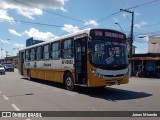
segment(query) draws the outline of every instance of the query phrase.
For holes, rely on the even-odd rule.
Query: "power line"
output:
[[[29,6],[33,8],[36,8],[41,10],[45,12],[46,12],[57,15],[58,16],[59,16],[70,19],[76,21],[84,23],[84,21],[74,18],[73,18],[63,15],[50,11],[46,10],[43,10],[34,6],[30,5],[26,3],[15,0],[11,0],[14,1],[15,1],[15,2]],[[107,16],[100,19],[95,22],[98,22],[103,21],[105,19],[115,15],[121,12],[119,11],[117,12],[115,12],[110,15]],[[86,24],[85,26],[87,26]]]
[[[98,20],[95,22],[100,22],[106,19],[107,18],[108,18],[117,14],[121,12],[122,11],[117,11],[119,12],[115,12],[109,15]]]
[[[160,22],[154,24],[142,26],[145,27],[151,27],[156,25],[160,25]]]
[[[115,12],[109,15],[98,20],[96,20],[96,22],[100,22],[106,19],[107,18],[111,17],[121,12],[119,11],[117,12]],[[90,25],[85,25],[79,28],[82,29]]]
[[[138,5],[128,8],[126,9],[133,9],[146,5],[159,1],[160,0],[154,0],[149,2],[148,2]]]
[[[2,20],[11,21],[20,22],[26,24],[30,24],[42,26],[51,27],[53,27],[60,28],[65,26],[55,25],[48,24],[42,23],[38,23],[25,21],[17,20],[12,20],[4,19]],[[84,21],[69,17],[64,15],[58,14],[54,12],[46,10],[44,10],[40,9],[41,10],[45,12],[46,12],[57,15],[58,16],[59,16],[73,20],[81,22],[85,22]],[[149,4],[159,1],[160,0],[154,0],[152,1],[138,5],[134,6],[130,8],[127,9],[132,9],[143,6]],[[122,11],[119,11],[115,12],[111,14],[96,21],[96,22],[100,22],[104,20],[117,14],[121,12]],[[16,2],[22,4],[24,4],[24,5],[39,9],[40,8],[38,8],[33,6],[26,3],[15,0],[11,0]],[[160,24],[160,23],[155,24],[146,26],[143,27],[148,27],[153,26],[159,24]],[[85,27],[89,25],[86,25],[80,28],[81,29]],[[1,17],[0,19],[2,19]]]
[[[17,23],[21,22],[19,23],[29,24],[43,26],[52,27],[61,28],[65,26],[56,25],[48,24],[35,22],[31,22],[19,20],[14,20],[16,19],[13,20],[0,18],[1,20],[15,22],[19,22]]]
[[[31,22],[19,20],[14,20],[16,19],[13,20],[0,18],[0,20],[8,21],[20,23],[28,24],[41,26],[48,27],[61,28],[65,27],[64,26],[58,25],[47,24],[43,23]],[[63,34],[60,36],[64,35],[66,34]]]
[[[70,17],[60,14],[50,11],[41,9],[37,7],[30,5],[26,3],[15,0],[11,0],[16,2],[30,7],[39,9],[45,12],[47,12],[51,14],[52,14],[66,18],[72,20],[80,22],[83,22],[84,24],[84,21],[74,18]]]
[[[148,34],[148,36],[155,35],[159,35],[160,33],[160,31],[155,31],[153,32],[140,33],[138,31],[136,36],[143,35],[147,36]]]
[[[155,0],[141,4],[128,8],[126,9],[128,10],[140,7],[153,3],[158,1],[160,0]],[[108,16],[102,18],[96,21],[96,22],[100,22],[104,20],[109,17],[113,16],[121,12],[122,11],[119,11],[115,12]]]
[[[160,25],[160,22],[159,22],[157,23],[156,23],[148,25],[142,26],[142,28],[152,27],[158,25]],[[126,29],[130,28],[128,27],[124,28]],[[134,25],[134,27],[135,27],[135,26]]]
[[[49,12],[48,13],[63,17],[69,19],[80,22],[83,22],[84,24],[84,21],[74,18],[73,18],[63,15],[50,11],[41,9],[34,6],[30,5],[26,3],[15,0],[11,0],[21,4],[23,4],[27,6],[31,6],[30,7],[39,9],[45,12]],[[148,2],[138,5],[134,6],[130,8],[127,9],[132,9],[143,6],[149,4],[159,1],[160,0],[155,0]],[[122,11],[118,11],[113,13],[112,14],[102,18],[96,21],[96,22],[100,22],[106,19],[107,18],[108,18],[117,14],[121,12]],[[55,26],[55,27],[58,25],[53,25],[43,24],[43,26]],[[81,29],[85,27],[89,25],[86,25],[80,28]],[[62,27],[61,25],[60,27]]]

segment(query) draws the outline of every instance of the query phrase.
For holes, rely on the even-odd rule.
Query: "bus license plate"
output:
[[[118,80],[112,80],[110,81],[116,85],[118,85]]]
[[[118,81],[116,80],[112,80],[110,81],[116,83]]]

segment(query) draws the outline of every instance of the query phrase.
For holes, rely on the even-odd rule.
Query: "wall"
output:
[[[148,53],[160,53],[160,37],[150,36],[149,35],[148,46]]]

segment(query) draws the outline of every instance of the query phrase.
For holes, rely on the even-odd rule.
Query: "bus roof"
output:
[[[36,44],[25,48],[19,51],[23,51],[23,50],[35,47],[42,45],[46,45],[45,44],[54,42],[60,40],[67,38],[73,37],[79,35],[84,34],[86,34],[84,33],[89,34],[90,28],[89,29],[81,30],[78,31],[73,33],[62,36],[55,38],[54,38],[50,40],[45,41],[41,43]]]
[[[89,34],[90,30],[94,29],[98,29],[101,30],[99,29],[108,30],[112,30],[114,29],[112,29],[98,28],[87,28],[89,29],[80,30],[73,33],[62,36],[55,38],[51,39],[53,40],[48,40],[41,43],[36,44],[25,48],[21,50],[19,51],[21,51],[31,48],[43,45],[54,42],[60,40],[62,40],[66,38],[70,38],[76,36],[84,34]],[[118,31],[121,33],[123,32]],[[114,30],[114,31],[116,31],[118,30]]]

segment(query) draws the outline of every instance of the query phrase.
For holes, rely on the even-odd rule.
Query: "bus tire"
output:
[[[72,74],[68,72],[65,76],[64,79],[65,88],[68,90],[73,91],[75,86],[74,87],[74,82]]]

